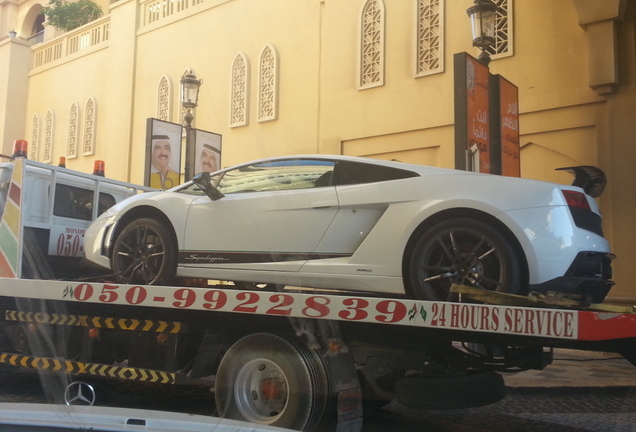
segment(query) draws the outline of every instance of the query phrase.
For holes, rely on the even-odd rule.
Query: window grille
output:
[[[167,77],[165,76],[160,79],[158,90],[157,115],[157,119],[165,121],[169,121],[170,117],[170,108],[171,90],[170,83]]]
[[[75,101],[71,106],[69,113],[68,137],[67,150],[67,158],[76,158],[78,155],[79,129],[80,131],[79,122],[79,117],[80,113],[79,106]]]
[[[96,125],[97,105],[95,99],[91,97],[86,103],[84,119],[84,133],[83,156],[93,155],[95,152]]]
[[[31,160],[37,160],[40,130],[40,118],[38,114],[34,114],[31,123],[31,143],[29,147],[28,154],[28,158]]]
[[[492,58],[499,58],[513,55],[512,44],[513,35],[512,31],[513,23],[512,15],[513,11],[513,4],[512,0],[495,0],[495,2],[499,7],[495,19],[495,43],[486,49]]]
[[[50,109],[45,116],[45,131],[43,151],[42,158],[42,162],[51,163],[53,158],[52,152],[53,154],[54,126],[54,114]]]
[[[430,75],[436,73],[440,73],[444,71],[444,35],[443,31],[444,27],[444,0],[417,0],[416,47],[416,65],[415,76],[418,77]]]
[[[276,120],[277,116],[277,54],[273,46],[267,45],[263,51],[260,59],[259,82],[259,114],[258,121]]]
[[[382,0],[367,0],[363,8],[361,16],[360,68],[359,85],[360,89],[370,88],[380,86],[384,84],[384,32],[385,12]]]
[[[248,118],[247,114],[248,108],[248,90],[249,68],[249,64],[244,54],[238,54],[236,57],[232,66],[231,100],[230,115],[230,127],[244,126],[248,124]]]

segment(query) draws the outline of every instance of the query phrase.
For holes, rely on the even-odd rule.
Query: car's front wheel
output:
[[[465,285],[493,291],[519,294],[523,292],[521,262],[515,249],[506,237],[490,225],[479,220],[461,217],[448,219],[434,225],[423,234],[415,245],[410,261],[410,283],[413,296],[419,299],[443,301],[455,300],[449,288],[454,284]]]
[[[153,285],[165,285],[171,283],[175,273],[176,263],[175,246],[172,241],[172,237],[163,225],[154,218],[141,218],[125,226],[115,240],[111,261],[113,270],[119,282],[124,283]]]

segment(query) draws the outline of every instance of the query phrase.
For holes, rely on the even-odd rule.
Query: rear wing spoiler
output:
[[[594,198],[596,198],[600,196],[604,190],[607,180],[605,173],[600,168],[592,166],[576,166],[572,167],[557,168],[556,170],[567,171],[575,177],[572,185],[575,186],[580,187],[589,195]]]

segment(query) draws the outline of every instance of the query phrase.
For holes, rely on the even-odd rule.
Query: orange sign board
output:
[[[458,53],[454,55],[455,101],[455,168],[477,171],[483,173],[491,173],[491,131],[489,79],[490,75],[488,67],[482,64],[476,59],[466,53]]]
[[[515,85],[498,76],[499,92],[500,122],[501,144],[501,163],[502,175],[507,176],[520,177],[520,147],[519,124],[518,89]]]
[[[467,106],[467,149],[473,151],[476,149],[479,153],[479,167],[475,171],[483,173],[491,173],[490,167],[489,134],[490,129],[489,108],[489,69],[473,57],[467,56],[466,72]]]

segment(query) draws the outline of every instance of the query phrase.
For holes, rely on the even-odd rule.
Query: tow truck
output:
[[[423,301],[404,298],[385,298],[352,292],[308,291],[292,287],[240,289],[226,281],[183,280],[176,286],[125,285],[113,282],[113,276],[86,270],[79,264],[69,266],[57,265],[44,271],[39,269],[67,247],[75,249],[74,231],[59,228],[57,185],[94,185],[88,223],[98,215],[100,191],[110,191],[115,200],[126,194],[142,192],[144,188],[17,158],[6,168],[11,174],[1,188],[5,200],[0,226],[0,364],[74,379],[64,393],[66,403],[93,404],[95,394],[69,394],[74,384],[95,377],[176,385],[206,385],[214,390],[217,416],[304,431],[360,431],[365,411],[394,400],[410,408],[462,408],[492,403],[504,397],[505,385],[499,372],[518,372],[529,369],[542,369],[551,363],[553,347],[618,353],[636,365],[636,315],[633,307],[588,304],[581,299],[552,295],[509,296],[456,285],[459,302]],[[46,181],[29,181],[29,174],[46,171]],[[28,239],[32,228],[43,230],[37,242]],[[32,219],[33,213],[41,215],[36,225]]]

